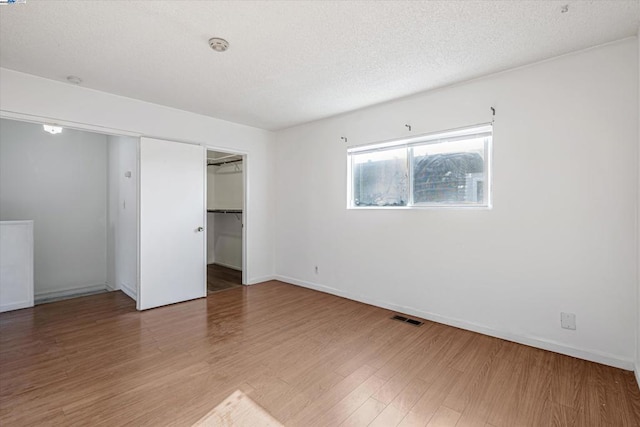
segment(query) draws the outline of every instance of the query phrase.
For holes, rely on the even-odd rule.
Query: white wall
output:
[[[120,289],[116,277],[116,262],[115,260],[116,254],[115,250],[118,218],[119,180],[119,145],[110,140],[112,136],[107,136],[107,150],[108,154],[107,171],[107,234],[107,290],[116,290]]]
[[[217,167],[209,167],[209,169],[213,169],[214,197],[212,209],[243,209],[243,162],[238,163],[228,164]]]
[[[207,216],[207,264],[211,264],[215,263],[215,235],[214,231],[215,223],[215,214],[208,211]]]
[[[35,264],[35,301],[69,294],[104,289],[107,277],[106,241],[107,191],[107,144],[105,136],[91,133],[66,129],[60,134],[54,135],[44,132],[41,125],[2,119],[0,123],[0,220],[34,220]]]
[[[208,212],[207,215],[207,264],[211,264],[215,262],[215,249],[214,220],[215,218],[214,213]],[[208,165],[207,170],[207,210],[214,209],[215,187],[215,181],[214,168]]]
[[[209,256],[209,263],[214,263],[238,270],[242,270],[242,221],[241,214],[221,213],[208,213],[208,226],[210,227],[209,244],[210,251],[214,251]]]
[[[638,191],[638,51],[636,38],[626,40],[492,76],[282,131],[277,134],[276,274],[284,280],[466,328],[631,369],[633,365],[636,304],[636,202]],[[493,210],[346,210],[346,150],[348,146],[489,122],[491,105],[498,111],[494,130]],[[573,312],[577,317],[577,331],[560,329],[560,311]],[[404,124],[413,126],[410,134]],[[348,137],[347,145],[339,137]]]
[[[207,205],[207,209],[214,209],[215,191],[215,171],[213,166],[207,166],[207,197],[206,201]]]
[[[247,154],[247,171],[248,187],[245,230],[247,234],[247,283],[256,283],[273,277],[273,169],[273,151],[274,133],[267,131],[145,102],[80,87],[0,68],[0,115],[9,116],[48,118],[52,121],[74,122],[77,126],[91,125],[106,128],[111,131],[120,129],[122,134],[130,133],[158,138],[203,144],[210,148]]]
[[[109,176],[108,255],[109,262],[107,286],[112,290],[120,289],[135,300],[137,295],[137,241],[138,231],[137,222],[138,218],[137,205],[138,163],[138,138],[115,136],[108,136],[109,170]]]

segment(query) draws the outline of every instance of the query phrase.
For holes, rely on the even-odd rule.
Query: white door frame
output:
[[[83,123],[64,120],[48,117],[28,114],[18,113],[4,110],[0,110],[0,118],[40,124],[45,124],[61,126],[65,128],[91,132],[107,135],[117,136],[142,137],[143,135],[139,133],[120,129],[105,127],[97,125]]]
[[[248,284],[247,259],[247,241],[248,217],[247,206],[249,190],[248,185],[248,162],[248,153],[244,151],[240,150],[225,148],[209,145],[204,145],[205,149],[205,181],[207,174],[207,158],[206,160],[207,151],[213,151],[222,152],[230,154],[241,155],[243,160],[242,166],[243,184],[243,195],[242,220],[242,278],[241,282],[244,286]],[[208,214],[205,217],[205,229],[208,230]],[[208,261],[207,245],[205,243],[205,256]],[[207,194],[207,182],[205,182],[205,197]]]

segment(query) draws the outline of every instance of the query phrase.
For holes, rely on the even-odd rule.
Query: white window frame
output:
[[[486,123],[467,127],[419,135],[407,138],[397,139],[368,144],[347,147],[347,209],[361,210],[372,209],[480,209],[492,209],[492,162],[493,140],[493,127],[491,123]],[[414,203],[414,164],[413,148],[417,146],[470,139],[479,136],[484,137],[484,159],[485,203],[480,204],[462,203]],[[408,173],[408,194],[407,206],[358,206],[353,203],[354,188],[353,163],[353,154],[362,154],[400,147],[406,147],[407,151]],[[473,178],[474,186],[477,185],[478,178]]]

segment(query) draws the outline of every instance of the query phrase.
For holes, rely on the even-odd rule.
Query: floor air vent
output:
[[[419,326],[423,324],[424,322],[414,319],[408,318],[404,316],[398,315],[394,315],[391,319],[396,320],[404,322],[411,324],[415,326]]]

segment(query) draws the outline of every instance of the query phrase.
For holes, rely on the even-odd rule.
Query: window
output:
[[[348,208],[413,207],[490,207],[490,154],[492,138],[492,128],[489,124],[476,127],[363,146],[348,148],[349,182]]]

